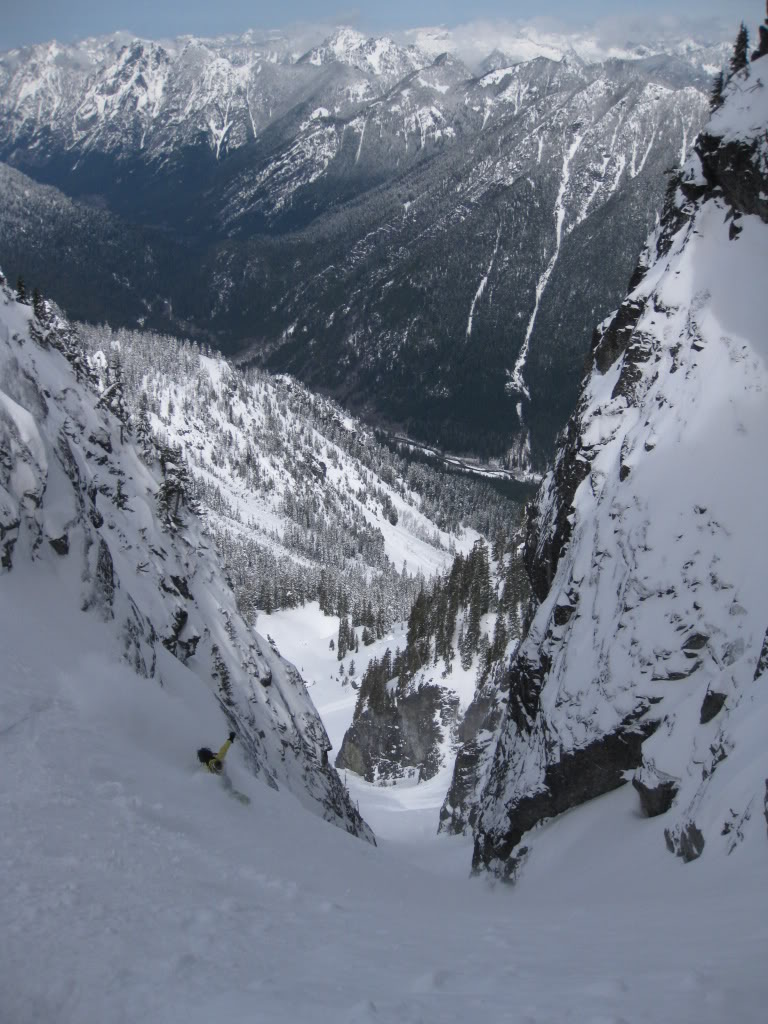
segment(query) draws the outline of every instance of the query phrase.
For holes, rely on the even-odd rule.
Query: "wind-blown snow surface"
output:
[[[194,738],[217,727],[217,714],[200,694],[191,701],[178,664],[168,655],[163,689],[116,663],[102,626],[73,608],[57,608],[51,647],[38,641],[48,610],[43,582],[31,571],[23,588],[0,587],[4,678],[0,696],[0,839],[4,883],[0,891],[0,1019],[9,1024],[207,1024],[212,1019],[329,1024],[450,1024],[482,1017],[499,1022],[607,1021],[758,1024],[768,995],[763,956],[768,938],[768,884],[749,890],[739,880],[711,872],[704,858],[688,871],[661,851],[624,790],[542,830],[532,871],[515,891],[466,878],[467,842],[419,835],[418,821],[403,835],[402,812],[377,809],[381,831],[400,837],[374,848],[305,814],[288,794],[275,792],[248,775],[236,744],[228,758],[234,782],[252,797],[250,808],[236,803],[194,764]],[[746,867],[766,883],[765,858]]]

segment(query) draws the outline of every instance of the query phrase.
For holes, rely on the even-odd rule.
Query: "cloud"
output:
[[[704,46],[714,46],[731,41],[734,26],[721,17],[698,18],[659,14],[653,17],[634,15],[606,17],[580,27],[566,26],[561,19],[546,17],[525,20],[497,19],[478,19],[455,26],[440,26],[406,29],[394,35],[403,42],[416,44],[434,55],[443,50],[450,50],[475,69],[485,57],[497,49],[514,61],[526,60],[539,55],[557,59],[572,48],[586,60],[598,60],[613,56],[620,57],[640,47],[658,50],[669,44],[689,40]]]

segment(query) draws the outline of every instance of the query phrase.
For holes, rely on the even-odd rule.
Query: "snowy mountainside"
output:
[[[342,30],[298,59],[267,41],[189,39],[170,44],[123,40],[63,49],[52,44],[0,57],[0,160],[79,201],[77,210],[55,203],[58,227],[66,213],[78,226],[70,239],[85,263],[94,262],[83,220],[99,238],[128,229],[128,251],[97,241],[105,263],[94,271],[113,297],[108,319],[196,336],[276,371],[288,371],[369,418],[452,451],[501,456],[521,471],[546,465],[554,436],[571,408],[593,324],[617,304],[663,199],[662,171],[679,163],[704,118],[710,76],[692,54],[664,52],[587,62],[575,56],[531,51],[530,59],[477,76],[455,53],[430,53]],[[29,233],[22,208],[0,224],[0,255],[8,269],[32,279],[78,318],[91,318],[92,299],[61,271],[62,232],[46,222],[45,196],[26,184],[41,230]],[[6,176],[3,189],[15,197],[22,185]]]
[[[95,376],[70,325],[38,298],[34,309],[18,300],[2,280],[0,300],[0,560],[4,594],[41,592],[39,621],[29,624],[29,643],[41,642],[55,662],[56,606],[80,610],[100,635],[102,648],[141,677],[162,686],[167,676],[199,706],[205,705],[208,725],[222,736],[187,735],[191,765],[198,745],[219,745],[233,727],[247,767],[271,787],[290,790],[308,809],[352,833],[371,841],[372,836],[327,760],[328,738],[298,672],[251,630],[239,613],[212,546],[192,508],[194,504],[184,466],[166,452],[161,476],[153,459],[145,463],[127,437],[129,423],[117,378],[98,395]]]
[[[540,59],[466,82],[443,66],[410,77],[348,125],[335,127],[338,156],[326,167],[328,182],[340,180],[346,162],[354,175],[368,173],[380,182],[382,167],[410,162],[412,168],[395,189],[381,186],[349,205],[333,208],[301,235],[302,279],[284,289],[276,308],[261,301],[263,332],[274,339],[261,357],[262,340],[246,349],[274,369],[286,369],[354,406],[376,394],[375,414],[395,426],[407,423],[411,434],[457,451],[510,452],[510,465],[544,464],[558,420],[572,406],[580,370],[595,319],[618,302],[663,198],[663,170],[681,161],[705,114],[705,81],[678,77],[675,61],[582,67]],[[229,224],[242,208],[245,224],[273,214],[265,197],[238,187],[227,193]],[[252,276],[261,262],[256,253],[234,259],[238,272]],[[322,245],[322,256],[313,256],[311,246]]]
[[[768,58],[762,57],[730,76],[721,104],[696,142],[692,156],[672,183],[664,216],[622,305],[596,332],[590,370],[578,407],[560,441],[554,469],[544,480],[530,521],[526,557],[538,608],[512,667],[509,701],[476,823],[474,865],[513,880],[536,853],[539,823],[631,779],[657,841],[685,860],[731,854],[737,866],[741,846],[765,842],[768,708],[764,688],[768,619],[765,586],[768,565],[762,520],[768,495],[763,448],[768,431],[768,351],[760,301],[768,257]]]
[[[172,149],[204,141],[217,158],[248,143],[274,120],[318,90],[337,89],[333,113],[343,115],[347,106],[378,94],[432,60],[412,46],[400,46],[388,38],[368,38],[350,29],[341,29],[296,61],[288,40],[237,38],[208,39],[185,37],[165,43],[120,35],[86,40],[79,44],[62,45],[54,41],[0,54],[0,90],[4,140],[16,146],[46,146],[56,137],[69,147],[98,152],[144,150],[151,160],[167,158]]]
[[[463,714],[496,661],[507,661],[518,639],[527,591],[519,555],[521,504],[494,493],[486,483],[448,476],[423,466],[407,465],[331,401],[312,394],[291,378],[241,370],[186,343],[141,332],[80,325],[78,334],[99,370],[105,392],[118,380],[141,447],[156,448],[188,466],[192,491],[205,512],[206,530],[215,541],[242,614],[269,633],[272,612],[295,608],[294,629],[307,632],[305,605],[312,603],[333,623],[323,630],[333,636],[338,698],[347,686],[360,690],[353,733],[346,736],[335,763],[373,780],[427,779],[450,767]],[[482,537],[494,538],[491,560]],[[399,684],[385,698],[382,683]],[[323,652],[311,651],[312,664]]]
[[[314,395],[291,377],[273,377],[255,370],[243,371],[187,342],[148,333],[80,325],[79,335],[88,351],[100,362],[103,388],[119,375],[127,407],[143,437],[162,450],[174,452],[188,467],[195,496],[204,509],[207,526],[221,550],[242,611],[252,621],[259,611],[298,606],[315,599],[326,614],[349,616],[351,629],[366,623],[376,636],[408,617],[413,601],[427,580],[449,568],[457,551],[469,550],[481,533],[490,537],[516,507],[485,484],[439,473],[425,466],[410,465],[380,444],[372,433],[330,400]]]

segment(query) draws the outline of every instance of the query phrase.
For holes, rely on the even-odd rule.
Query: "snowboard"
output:
[[[231,780],[225,773],[220,776],[221,784],[227,793],[243,805],[249,805],[251,802],[250,798],[245,794],[235,788]]]

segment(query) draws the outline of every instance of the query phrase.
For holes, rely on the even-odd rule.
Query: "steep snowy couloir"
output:
[[[234,727],[248,767],[271,787],[288,789],[310,810],[355,835],[373,841],[372,833],[351,803],[342,783],[327,762],[328,738],[298,672],[251,629],[239,613],[211,542],[193,512],[190,483],[184,464],[165,464],[163,475],[142,459],[127,435],[128,423],[117,380],[97,394],[93,372],[70,325],[44,303],[22,304],[0,278],[0,581],[5,595],[39,593],[40,622],[29,624],[30,636],[48,644],[51,674],[56,670],[55,623],[43,609],[80,607],[83,613],[103,624],[115,662],[126,661],[139,676],[162,685],[169,672],[177,681],[183,664],[190,698],[200,704],[202,690],[212,691],[207,704],[218,704],[221,739]],[[218,737],[189,735],[190,764],[197,746]]]
[[[536,848],[536,825],[630,780],[638,791],[638,805],[663,844],[685,860],[738,853],[742,843],[765,842],[768,705],[765,676],[768,659],[768,550],[765,539],[768,358],[763,295],[768,254],[768,57],[761,57],[731,76],[719,105],[669,192],[665,213],[619,310],[597,329],[578,407],[561,438],[554,468],[544,480],[530,518],[526,558],[538,606],[511,670],[509,702],[482,799],[475,835],[474,866],[513,881]]]

